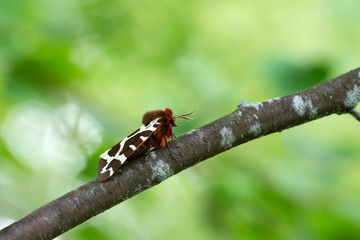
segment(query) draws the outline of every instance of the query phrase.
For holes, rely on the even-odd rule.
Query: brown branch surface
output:
[[[61,234],[119,203],[159,183],[185,169],[213,156],[230,149],[238,145],[271,133],[278,132],[334,113],[339,114],[347,113],[354,109],[360,100],[360,67],[332,80],[308,89],[286,96],[258,103],[241,102],[236,110],[230,114],[177,138],[178,149],[170,141],[170,147],[178,161],[174,161],[166,148],[159,148],[151,152],[147,161],[141,156],[124,165],[118,173],[108,181],[100,182],[93,180],[38,209],[22,219],[0,231],[0,239],[24,240],[29,239],[51,239]]]
[[[354,109],[349,112],[354,118],[360,122],[360,112],[355,109]]]

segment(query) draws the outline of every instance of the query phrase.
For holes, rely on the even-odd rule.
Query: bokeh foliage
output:
[[[360,2],[355,0],[335,1],[315,0],[293,1],[167,1],[85,1],[1,0],[0,5],[0,187],[0,226],[3,227],[50,201],[96,177],[98,156],[110,146],[139,127],[142,114],[148,110],[170,107],[178,114],[196,111],[195,121],[179,122],[175,132],[179,135],[233,111],[242,99],[255,102],[292,93],[322,82],[359,66],[360,43]],[[190,169],[100,215],[64,234],[59,239],[293,239],[358,239],[360,228],[359,124],[349,116],[332,116],[245,144]]]

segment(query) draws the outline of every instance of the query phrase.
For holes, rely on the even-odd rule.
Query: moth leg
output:
[[[150,149],[151,151],[150,147],[147,151],[145,159],[146,162],[150,154]]]
[[[173,155],[169,147],[168,141],[167,140],[165,136],[166,145],[169,151],[172,158],[176,161],[178,161]]]
[[[176,141],[175,142],[176,137],[172,130],[173,129],[169,130],[172,132],[170,132],[172,137],[173,137],[173,142],[177,148],[179,147]]]
[[[144,143],[144,147],[147,149],[146,153],[145,162],[147,160],[150,154],[151,149],[151,145],[150,141],[148,141]]]
[[[172,141],[177,148],[179,147],[176,141],[175,142],[175,138],[174,137]]]

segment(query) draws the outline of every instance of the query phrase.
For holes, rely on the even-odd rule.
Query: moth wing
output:
[[[127,159],[152,135],[160,125],[161,119],[157,118],[149,123],[148,125],[143,125],[137,130],[124,139],[102,154],[100,157],[98,168],[98,180],[103,181],[107,179],[112,176]]]

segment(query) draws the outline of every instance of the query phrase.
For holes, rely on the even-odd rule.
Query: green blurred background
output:
[[[360,46],[360,0],[246,1],[196,1],[69,0],[57,1],[35,0],[0,0],[0,229],[50,201],[95,178],[99,154],[139,127],[143,113],[148,110],[171,108],[175,115],[196,111],[193,121],[179,121],[175,132],[178,136],[233,111],[242,99],[255,102],[289,94],[330,79],[359,66]],[[111,209],[62,235],[57,239],[117,239],[201,239],[359,239],[360,233],[360,125],[350,116],[338,116],[334,115],[245,144],[204,162],[173,177],[161,184]]]

